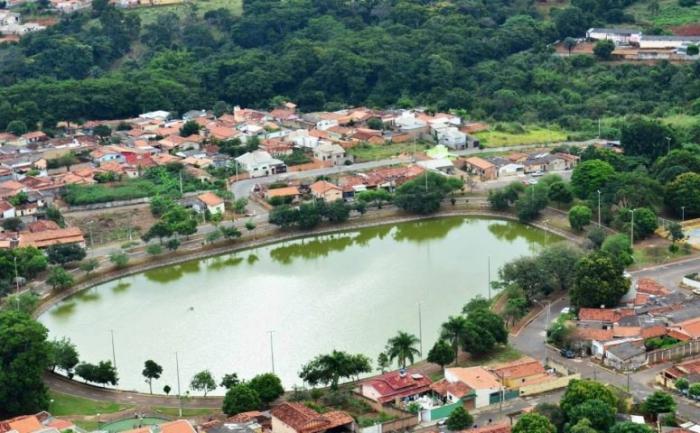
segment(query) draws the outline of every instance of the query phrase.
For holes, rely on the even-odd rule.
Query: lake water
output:
[[[463,305],[475,295],[487,295],[488,261],[491,257],[491,275],[495,280],[498,268],[511,259],[536,252],[545,240],[544,232],[526,225],[494,219],[451,217],[376,227],[291,241],[153,270],[95,287],[55,305],[39,318],[53,337],[69,337],[77,346],[82,361],[112,360],[112,329],[121,389],[149,390],[141,375],[144,361],[151,358],[163,366],[163,376],[153,384],[158,393],[166,383],[177,392],[176,355],[177,351],[183,394],[195,372],[209,368],[218,381],[224,373],[236,372],[243,379],[272,369],[269,331],[273,331],[274,367],[287,389],[302,383],[297,374],[301,366],[318,354],[336,349],[365,354],[375,360],[389,338],[401,329],[419,335],[418,305],[422,313],[423,350],[425,355],[438,336],[439,326],[448,316],[459,313]],[[221,388],[212,394],[223,394]]]

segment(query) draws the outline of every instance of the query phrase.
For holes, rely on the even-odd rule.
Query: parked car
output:
[[[693,289],[692,293],[693,292],[696,295],[700,296],[700,289]]]
[[[544,175],[545,174],[541,171],[537,171],[533,173],[530,175],[534,177],[539,177]]]
[[[569,307],[565,307],[561,310],[561,314],[569,314],[571,312],[571,308]]]
[[[560,355],[565,358],[570,359],[572,359],[576,357],[575,353],[573,350],[567,349],[561,349],[560,351]]]
[[[528,179],[527,183],[530,185],[534,185],[538,184],[538,180],[536,179]]]

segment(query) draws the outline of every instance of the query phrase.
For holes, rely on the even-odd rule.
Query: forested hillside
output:
[[[227,8],[183,15],[163,12],[153,23],[142,25],[137,15],[109,7],[104,0],[95,0],[93,10],[66,17],[55,27],[23,38],[20,43],[0,47],[0,131],[17,118],[49,129],[58,120],[102,119],[132,116],[146,110],[165,109],[180,112],[186,109],[211,107],[217,99],[244,106],[265,107],[278,95],[296,101],[302,110],[334,109],[359,104],[378,107],[424,105],[438,109],[462,109],[476,119],[556,122],[571,130],[590,128],[600,116],[634,113],[657,115],[700,112],[700,64],[614,65],[579,56],[561,57],[554,55],[550,44],[567,36],[581,36],[589,26],[624,23],[634,19],[623,12],[635,0],[578,0],[543,17],[533,0],[244,0],[242,16],[234,16]]]

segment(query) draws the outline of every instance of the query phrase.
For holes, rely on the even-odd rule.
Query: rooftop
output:
[[[455,376],[460,381],[464,383],[471,388],[476,389],[482,389],[487,388],[492,389],[501,387],[501,385],[494,374],[482,367],[476,367],[462,368],[458,367],[456,368],[450,368],[446,369],[446,377],[448,373]]]
[[[344,425],[353,423],[353,418],[345,412],[339,411],[332,411],[321,414],[311,409],[300,403],[290,403],[286,402],[272,408],[271,413],[272,417],[286,424],[299,433],[311,433],[320,432]]]

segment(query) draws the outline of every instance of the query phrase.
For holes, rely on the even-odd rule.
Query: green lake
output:
[[[81,359],[91,362],[112,359],[112,329],[121,389],[149,390],[141,374],[144,361],[151,358],[163,366],[163,375],[152,387],[159,392],[166,383],[177,392],[176,351],[183,394],[195,372],[208,368],[218,381],[224,373],[236,372],[244,380],[272,369],[270,334],[272,330],[275,370],[288,390],[302,381],[296,376],[302,364],[319,354],[335,349],[365,354],[375,360],[389,338],[401,329],[419,335],[419,304],[422,318],[423,353],[427,352],[437,338],[440,324],[450,315],[458,314],[465,303],[475,295],[488,295],[488,261],[490,256],[492,278],[496,278],[498,268],[513,258],[537,252],[546,240],[544,232],[529,226],[496,219],[451,217],[375,227],[290,241],[154,270],[98,286],[57,304],[38,319],[50,330],[51,337],[68,337],[77,345]]]

